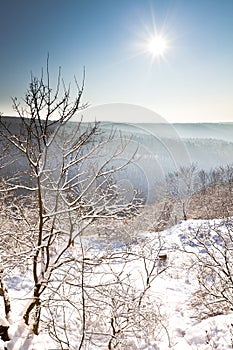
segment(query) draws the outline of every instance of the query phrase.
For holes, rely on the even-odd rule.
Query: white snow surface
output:
[[[197,287],[197,283],[194,274],[189,272],[186,268],[190,255],[181,250],[181,237],[184,238],[186,233],[198,227],[207,225],[208,227],[217,223],[224,230],[224,224],[221,225],[221,220],[190,220],[181,222],[159,233],[153,232],[143,232],[140,236],[144,239],[148,239],[159,234],[163,236],[164,246],[167,252],[169,268],[154,280],[150,290],[150,297],[158,307],[160,314],[162,315],[160,329],[154,342],[150,340],[148,344],[138,344],[138,349],[145,350],[195,350],[232,349],[233,327],[233,313],[210,317],[202,321],[198,320],[194,317],[194,312],[190,304],[190,300]],[[9,333],[11,340],[7,342],[0,341],[0,350],[4,350],[4,346],[9,350],[39,350],[60,349],[48,335],[43,333],[38,336],[31,334],[27,327],[23,324],[21,316],[31,294],[30,280],[16,276],[10,281],[6,281],[9,285],[9,293],[12,300],[12,309],[15,313],[11,317],[11,324],[9,329]],[[134,263],[132,270],[140,287],[140,266]],[[4,319],[3,305],[1,305],[0,322],[1,326],[9,323]],[[104,344],[98,348],[103,349],[108,347]],[[133,249],[137,250],[137,243],[135,243]],[[190,251],[196,248],[189,246]]]

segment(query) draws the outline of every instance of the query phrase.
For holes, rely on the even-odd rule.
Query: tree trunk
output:
[[[32,301],[28,307],[23,317],[24,321],[25,321],[26,325],[30,325],[30,317],[32,312],[34,312],[33,317],[32,326],[32,330],[35,335],[38,335],[39,333],[39,326],[41,310],[41,303],[39,289],[40,291],[40,286],[36,286],[34,289],[34,296]]]

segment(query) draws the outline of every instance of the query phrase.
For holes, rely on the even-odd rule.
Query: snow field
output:
[[[189,220],[167,229],[160,233],[146,232],[142,233],[140,239],[126,250],[116,243],[115,250],[99,244],[95,237],[82,239],[85,249],[85,265],[81,264],[83,259],[78,243],[70,253],[76,258],[76,262],[60,269],[53,277],[48,290],[44,297],[44,307],[42,322],[42,326],[46,325],[46,329],[38,336],[32,335],[29,329],[22,323],[22,314],[32,292],[32,283],[26,276],[19,276],[12,278],[9,284],[9,291],[14,312],[9,330],[11,340],[5,343],[0,340],[0,350],[7,346],[7,350],[39,350],[59,349],[59,344],[47,334],[48,329],[54,334],[53,320],[56,324],[58,337],[62,342],[64,348],[67,343],[69,350],[78,349],[82,332],[83,303],[82,296],[82,281],[85,286],[85,322],[86,340],[82,349],[98,350],[106,348],[113,331],[111,323],[115,322],[114,327],[121,330],[119,334],[119,349],[132,350],[136,349],[145,350],[195,350],[232,349],[233,329],[233,313],[231,312],[201,320],[197,318],[192,307],[192,299],[195,292],[198,288],[197,273],[193,264],[195,257],[192,253],[198,253],[198,247],[190,241],[190,235],[200,227],[208,229],[214,226],[210,231],[213,238],[216,233],[216,224],[220,233],[224,234],[230,227],[219,220]],[[158,248],[166,252],[168,258],[163,261],[158,259]],[[137,302],[146,288],[146,294],[139,309]],[[7,322],[1,312],[1,324]],[[149,275],[149,286],[146,284]],[[149,260],[143,259],[147,255]]]

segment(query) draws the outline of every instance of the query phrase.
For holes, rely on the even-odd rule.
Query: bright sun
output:
[[[167,49],[167,42],[165,38],[159,35],[157,35],[153,37],[147,42],[147,51],[153,55],[154,57],[157,56],[163,56]]]

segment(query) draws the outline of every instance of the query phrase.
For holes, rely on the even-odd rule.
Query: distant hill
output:
[[[105,135],[107,135],[114,129],[116,130],[115,135],[116,139],[125,139],[139,146],[133,165],[129,168],[128,173],[123,175],[135,186],[139,186],[140,190],[151,194],[155,192],[156,183],[170,171],[174,171],[181,165],[187,166],[194,162],[199,168],[207,170],[222,165],[233,164],[233,123],[204,123],[192,124],[186,123],[182,124],[154,123],[122,123],[102,122],[101,127],[103,133],[97,137],[101,138]],[[17,172],[24,173],[24,180],[29,181],[27,166],[25,159],[10,146],[7,151],[7,157],[15,160],[15,162],[6,168],[0,167],[0,176],[9,177]],[[11,117],[4,117],[4,119],[14,133],[19,134],[24,132],[22,123],[19,118]],[[5,142],[0,136],[0,146],[3,154],[5,146]],[[3,131],[0,126],[0,133]],[[70,129],[74,124],[70,124]],[[83,124],[84,129],[86,124]]]
[[[229,164],[233,163],[233,123],[177,123],[173,124],[163,123],[137,123],[133,124],[125,123],[103,123],[103,129],[109,129],[114,126],[120,129],[123,135],[136,141],[145,147],[147,151],[154,153],[158,152],[165,162],[167,157],[173,157],[177,162],[186,164],[190,162],[194,162],[201,168],[208,169],[216,166]]]
[[[172,125],[174,126],[174,127],[181,138],[193,138],[212,139],[221,140],[231,142],[233,142],[233,123],[178,123]]]

